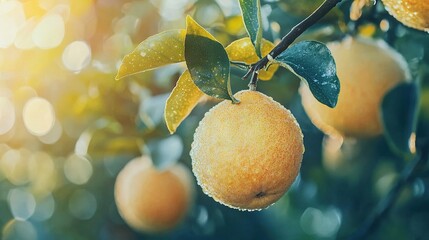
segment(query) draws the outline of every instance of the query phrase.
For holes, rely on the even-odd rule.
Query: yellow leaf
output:
[[[175,88],[173,89],[171,94],[167,100],[164,113],[165,120],[168,128],[171,134],[173,134],[182,121],[187,117],[195,106],[196,106],[200,99],[204,94],[194,83],[188,70],[186,70],[180,77],[176,84]]]
[[[148,38],[139,44],[137,48],[132,52],[124,57],[117,74],[116,79],[119,79],[131,75],[139,73],[169,64],[184,61],[184,43],[186,34],[186,30],[170,30],[155,35]]]
[[[228,54],[230,61],[238,61],[243,62],[247,64],[252,64],[258,62],[259,58],[256,54],[254,47],[251,42],[250,38],[246,37],[235,41],[225,48]],[[259,79],[264,80],[270,80],[278,68],[278,64],[273,64],[269,67],[268,71],[262,70],[259,73]],[[267,55],[274,47],[274,44],[264,39],[263,38],[261,47],[262,47],[261,51],[263,56]]]
[[[208,38],[212,40],[217,41],[211,34],[195,21],[192,17],[188,15],[186,19],[186,22],[187,34],[194,35],[196,35]]]

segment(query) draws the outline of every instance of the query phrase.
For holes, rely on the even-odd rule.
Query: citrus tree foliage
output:
[[[429,217],[428,196],[429,76],[428,1],[396,0],[343,0],[293,39],[288,34],[297,30],[296,26],[314,12],[325,0],[203,0],[45,1],[6,0],[0,3],[0,239],[328,239],[425,239],[428,235],[426,223]],[[178,163],[191,170],[190,150],[195,130],[206,112],[221,100],[240,105],[234,94],[247,88],[252,77],[257,80],[257,89],[289,109],[298,121],[304,136],[305,152],[299,174],[287,193],[273,205],[259,212],[242,212],[221,205],[205,195],[197,184],[189,211],[178,226],[160,234],[135,231],[122,217],[114,198],[115,181],[123,168],[135,158],[150,156],[157,170],[165,171]],[[342,40],[348,36],[381,39],[405,59],[405,65],[411,70],[408,81],[393,88],[383,97],[378,113],[383,126],[383,134],[375,137],[358,139],[328,137],[309,121],[301,103],[298,87],[308,86],[314,98],[328,108],[338,106],[341,87],[337,77],[340,69],[325,44]],[[131,198],[141,181],[124,183]],[[277,47],[287,35],[290,42],[283,50]],[[364,69],[367,63],[351,60],[352,64]],[[130,211],[126,203],[123,210],[133,218],[135,211]],[[362,103],[363,95],[353,99],[356,104]],[[361,83],[356,88],[365,90],[370,87]],[[243,124],[253,125],[242,116]],[[155,187],[153,193],[142,196],[157,196]],[[266,60],[255,72],[251,70]],[[225,115],[225,123],[232,120]],[[242,149],[248,155],[252,150]],[[225,141],[240,141],[234,138]]]
[[[248,46],[249,37],[234,42],[225,48],[216,39],[189,16],[186,21],[186,35],[183,39],[183,30],[160,33],[145,40],[131,53],[125,57],[118,72],[117,79],[133,74],[150,70],[154,68],[184,60],[188,69],[182,75],[167,102],[164,115],[169,132],[174,133],[176,129],[196,105],[201,96],[200,92],[215,98],[228,99],[235,103],[240,102],[233,97],[230,81],[230,61],[241,62],[245,64],[254,64],[260,59],[261,53],[267,55],[272,48],[272,44],[261,37],[262,33],[259,1],[240,1],[241,10],[243,14],[243,19],[253,47]],[[329,51],[322,43],[314,42],[302,42],[283,52],[274,59],[270,59],[273,64],[278,64],[290,70],[310,85],[310,89],[319,101],[331,107],[335,107],[340,88],[335,68],[335,63]],[[261,71],[261,78],[269,81],[278,66],[274,66]],[[197,88],[188,81],[184,83],[190,77]],[[314,64],[316,59],[319,64]],[[170,52],[171,47],[174,51]]]

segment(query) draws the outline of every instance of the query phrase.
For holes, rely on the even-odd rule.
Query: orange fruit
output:
[[[257,210],[268,207],[279,199],[289,188],[298,175],[304,150],[302,132],[292,113],[270,97],[259,92],[246,90],[236,93],[235,97],[240,100],[240,104],[233,104],[227,100],[220,103],[210,110],[201,121],[194,135],[191,152],[193,172],[204,192],[215,200],[227,206],[243,210]]]
[[[399,83],[409,80],[410,75],[406,62],[402,56],[389,46],[382,40],[374,40],[356,37],[347,37],[339,42],[332,42],[327,44],[336,62],[337,73],[341,86],[337,104],[335,108],[330,108],[318,102],[314,97],[306,84],[301,84],[300,91],[303,106],[307,114],[315,126],[322,130],[326,134],[336,136],[360,138],[365,137],[371,137],[381,134],[383,130],[379,108],[384,95],[393,87]]]
[[[115,185],[115,198],[119,213],[128,225],[138,231],[153,233],[166,231],[172,229],[178,225],[186,215],[191,205],[193,197],[194,187],[192,174],[190,170],[181,164],[176,164],[167,170],[161,171],[157,170],[153,165],[151,159],[145,156],[130,161],[121,171],[118,176]]]
[[[382,0],[383,4],[384,4],[387,11],[400,22],[409,27],[424,31],[429,32],[429,0]]]

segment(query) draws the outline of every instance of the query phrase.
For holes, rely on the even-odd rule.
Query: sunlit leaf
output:
[[[241,10],[243,15],[243,19],[245,24],[246,29],[250,37],[251,41],[254,46],[256,50],[256,54],[261,58],[261,49],[262,29],[262,25],[260,7],[260,0],[239,0]]]
[[[419,97],[417,84],[413,83],[403,83],[390,90],[383,99],[381,106],[382,120],[386,137],[391,147],[400,154],[409,154],[411,153],[409,141],[412,134],[416,129],[416,122],[417,118]]]
[[[175,87],[172,91],[171,94],[167,100],[164,113],[165,120],[170,133],[174,133],[182,121],[189,115],[192,110],[197,104],[200,99],[204,94],[194,83],[188,70],[186,70],[181,76],[177,82]]]
[[[301,79],[306,81],[312,93],[318,101],[332,108],[336,106],[340,89],[340,84],[336,72],[336,67],[335,62],[328,48],[324,44],[314,41],[302,41],[290,47],[277,56],[273,61],[288,69],[298,76]]]
[[[137,48],[132,52],[124,57],[117,74],[116,79],[119,79],[134,74],[140,73],[146,71],[169,64],[180,62],[184,61],[184,44],[186,32],[185,30],[170,30],[155,35],[148,38],[139,44]]]
[[[229,99],[235,102],[239,102],[232,95],[230,83],[230,65],[228,56],[222,45],[209,33],[191,18],[188,15],[187,20],[187,32],[185,40],[185,55],[186,63],[192,79],[197,87],[203,92],[210,96],[225,99]]]
[[[230,61],[236,61],[243,62],[247,64],[252,64],[257,62],[260,58],[256,54],[255,50],[251,42],[250,38],[246,37],[233,42],[225,48],[228,54]],[[262,80],[270,80],[278,68],[278,64],[272,64],[267,71],[263,70],[260,71],[258,77]],[[273,49],[275,45],[269,41],[262,39],[261,47],[262,55],[266,55]]]
[[[188,16],[187,15],[186,22],[186,35],[195,35],[207,38],[211,40],[216,41],[216,38],[211,34],[195,21],[192,17]]]

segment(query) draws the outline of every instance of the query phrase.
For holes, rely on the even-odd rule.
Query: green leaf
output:
[[[154,69],[165,65],[184,61],[184,44],[186,32],[185,30],[170,30],[152,36],[141,42],[135,50],[129,54],[125,56],[119,69],[116,78],[117,80],[124,77]]]
[[[203,28],[195,22],[189,15],[187,18],[187,31],[185,41],[185,54],[186,64],[191,75],[191,77],[197,87],[203,92],[213,97],[232,100],[234,103],[239,102],[232,95],[230,83],[230,64],[228,56],[222,45],[217,41]]]
[[[246,29],[255,48],[257,54],[261,59],[261,50],[262,30],[262,26],[260,6],[260,0],[239,0],[240,6],[242,13]]]
[[[384,127],[385,135],[392,149],[401,154],[407,155],[412,153],[409,142],[412,134],[416,129],[416,123],[417,119],[419,98],[418,87],[415,83],[404,83],[397,86],[388,92],[383,99],[381,106],[382,122]]]
[[[336,72],[336,67],[335,62],[328,48],[322,43],[314,41],[302,41],[290,47],[277,56],[275,59],[271,59],[273,62],[278,63],[291,71],[301,79],[306,81],[312,93],[318,101],[332,108],[336,106],[340,89],[340,84]]]

